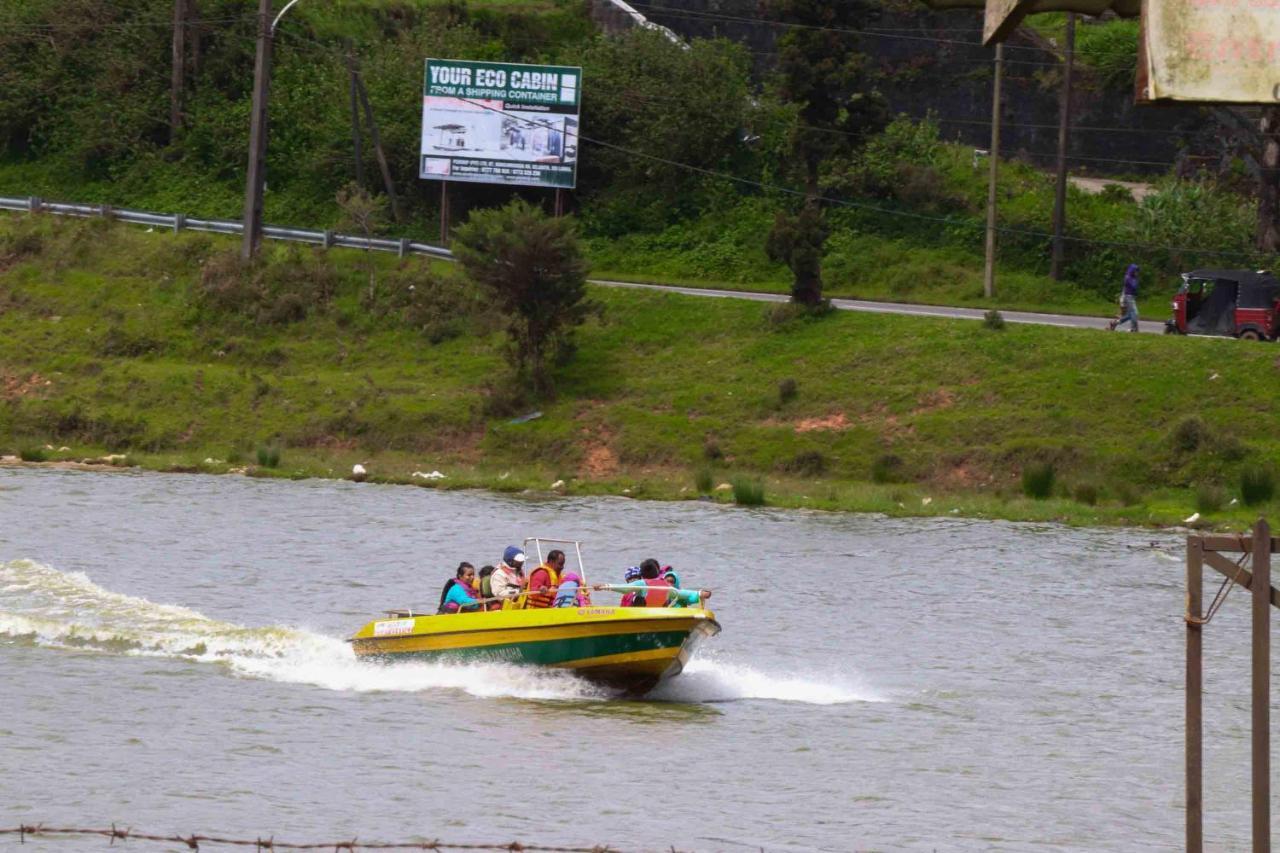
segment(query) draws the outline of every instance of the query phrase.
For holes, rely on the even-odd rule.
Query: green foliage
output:
[[[586,266],[573,222],[567,218],[552,218],[524,201],[517,200],[500,209],[476,212],[455,234],[454,253],[467,276],[486,291],[505,318],[510,342],[508,357],[517,374],[527,373],[537,393],[552,392],[551,366],[572,354],[574,328],[582,324],[594,307],[586,298]]]
[[[19,450],[19,457],[22,461],[29,462],[44,462],[48,460],[49,454],[45,448],[33,445],[24,447]]]
[[[1005,329],[1005,321],[999,310],[991,309],[984,313],[983,318],[983,326],[988,329],[998,331]]]
[[[1132,507],[1141,505],[1144,499],[1143,491],[1136,485],[1126,481],[1115,484],[1113,490],[1117,499],[1121,506],[1126,507]]]
[[[281,459],[281,451],[279,447],[275,445],[259,445],[256,450],[256,454],[257,464],[261,467],[271,469],[275,469],[279,467]]]
[[[1026,496],[1036,499],[1046,499],[1052,495],[1056,477],[1055,466],[1050,462],[1039,462],[1027,465],[1023,470],[1021,477],[1022,491]]]
[[[818,305],[822,300],[821,264],[824,244],[829,234],[821,207],[816,202],[806,202],[795,215],[780,211],[776,215],[773,229],[769,233],[766,250],[770,260],[785,264],[791,269],[794,279],[791,293],[793,302],[803,305]]]
[[[782,464],[781,468],[785,472],[804,477],[818,476],[827,472],[829,465],[827,458],[819,451],[813,449],[801,451]]]
[[[734,500],[736,504],[744,506],[761,506],[765,504],[765,491],[763,483],[759,480],[741,476],[732,479],[731,483]]]
[[[583,128],[607,145],[592,147],[579,166],[581,193],[597,199],[591,227],[612,236],[636,230],[651,231],[696,213],[717,182],[692,170],[673,168],[631,152],[640,151],[712,171],[731,171],[746,152],[740,136],[751,119],[750,57],[742,46],[723,40],[697,40],[678,45],[656,30],[634,27],[617,36],[595,39],[580,56],[586,86],[583,91]]]
[[[1190,453],[1199,449],[1210,436],[1209,428],[1202,418],[1196,415],[1189,415],[1180,420],[1175,426],[1170,437],[1171,443],[1175,451],[1182,453]]]
[[[1139,21],[1120,19],[1094,25],[1086,23],[1077,26],[1076,41],[1076,54],[1080,62],[1096,72],[1104,86],[1110,89],[1132,91],[1138,59],[1138,43],[1140,28]]]
[[[1270,468],[1249,467],[1242,470],[1240,482],[1241,499],[1248,507],[1268,502],[1275,496],[1275,474]]]
[[[780,405],[784,405],[796,399],[798,395],[798,384],[795,379],[788,377],[779,382],[778,387],[778,397]]]
[[[707,467],[700,467],[695,474],[695,487],[699,494],[705,495],[710,494],[714,486],[713,471]]]
[[[1207,483],[1196,486],[1195,495],[1195,505],[1198,512],[1205,513],[1212,513],[1220,511],[1226,504],[1227,498],[1225,490],[1219,485]]]
[[[1099,499],[1100,490],[1096,483],[1089,482],[1077,483],[1073,491],[1073,498],[1079,503],[1090,506],[1096,505]]]
[[[338,285],[333,267],[326,262],[322,250],[305,250],[294,246],[289,249],[283,262],[265,263],[260,260],[247,263],[241,259],[238,250],[229,249],[210,257],[204,265],[194,296],[196,304],[215,317],[239,316],[270,325],[281,325],[302,321],[313,311],[323,312],[330,307]]]
[[[905,463],[901,457],[895,454],[889,453],[878,455],[872,464],[871,475],[873,482],[880,484],[903,482],[905,478]]]

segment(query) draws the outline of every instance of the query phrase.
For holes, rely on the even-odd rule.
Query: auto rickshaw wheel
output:
[[[1247,329],[1239,333],[1239,340],[1260,341],[1263,339],[1261,333],[1253,329]]]

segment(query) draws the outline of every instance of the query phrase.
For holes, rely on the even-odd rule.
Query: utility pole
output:
[[[1064,74],[1061,96],[1055,199],[1053,218],[1053,244],[1050,277],[1055,280],[1061,279],[1064,255],[1065,206],[1067,185],[1067,153],[1071,106],[1076,14],[1068,11],[1066,20]]]
[[[358,84],[355,58],[349,43],[347,57],[350,87],[350,109],[351,113],[355,171],[355,182],[363,189],[364,183],[362,137],[357,89]]]
[[[1004,43],[998,43],[996,47],[992,113],[992,139],[990,147],[989,179],[985,255],[984,290],[985,297],[990,298],[994,296],[995,273],[994,267],[996,232],[996,207],[1001,105],[1001,89]]]
[[[172,43],[172,57],[170,107],[170,143],[174,141],[182,123],[182,103],[185,79],[185,41],[188,13],[188,0],[174,0],[174,9]]]
[[[268,122],[267,116],[272,45],[272,0],[259,0],[259,24],[255,62],[249,152],[243,220],[242,260],[248,261],[256,256],[262,237],[262,216]]]

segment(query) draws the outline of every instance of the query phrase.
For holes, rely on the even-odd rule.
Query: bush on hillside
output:
[[[597,307],[586,299],[586,267],[574,223],[569,217],[553,218],[523,200],[516,200],[500,209],[477,212],[456,232],[453,251],[467,277],[484,289],[506,321],[509,340],[508,359],[518,376],[527,376],[536,392],[547,395],[553,391],[551,368],[573,354],[573,332]]]
[[[1048,462],[1031,463],[1023,469],[1021,480],[1023,493],[1027,496],[1039,500],[1046,499],[1052,495],[1056,474],[1053,464]]]
[[[241,260],[238,249],[225,251],[211,256],[205,264],[195,288],[194,298],[197,305],[215,314],[238,315],[266,324],[285,324],[303,320],[312,310],[327,311],[338,289],[338,273],[321,250],[306,251],[295,247],[290,250],[283,261],[261,259],[251,262]]]
[[[1275,494],[1275,475],[1272,470],[1265,468],[1247,468],[1241,474],[1241,498],[1246,505],[1254,506],[1271,501]]]

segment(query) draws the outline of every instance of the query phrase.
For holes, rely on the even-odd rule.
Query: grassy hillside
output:
[[[1102,522],[1173,523],[1198,508],[1216,522],[1240,522],[1276,506],[1233,504],[1243,473],[1271,469],[1280,447],[1269,413],[1277,407],[1277,351],[1271,345],[983,324],[843,313],[801,320],[751,304],[596,288],[604,313],[581,330],[577,357],[558,373],[559,398],[535,404],[505,383],[500,325],[449,268],[377,257],[372,291],[361,254],[270,246],[260,295],[247,313],[220,273],[235,245],[209,236],[153,234],[107,223],[7,216],[0,218],[0,452],[69,459],[120,452],[149,467],[288,476],[341,475],[359,460],[379,479],[418,483],[414,471],[445,473],[435,485],[546,489],[668,498],[691,498],[724,482],[763,488],[768,503],[793,506]],[[1024,496],[1023,475],[1047,463],[1056,475],[1049,499]]]

